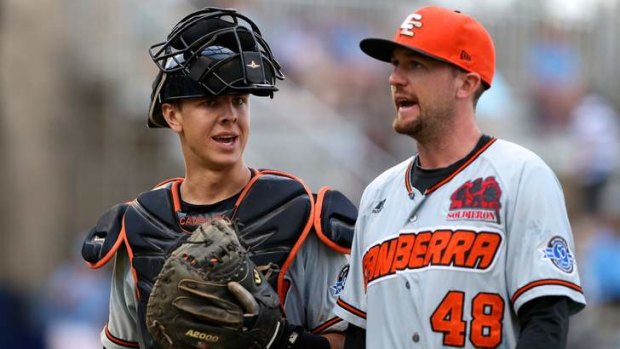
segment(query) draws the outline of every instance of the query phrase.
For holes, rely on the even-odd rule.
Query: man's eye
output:
[[[247,103],[246,98],[242,97],[236,97],[233,101],[235,105],[241,105]]]
[[[203,105],[208,107],[212,107],[216,105],[216,101],[213,99],[207,99],[202,102]]]

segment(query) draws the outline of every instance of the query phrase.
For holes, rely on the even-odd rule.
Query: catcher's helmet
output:
[[[280,66],[273,56],[270,47],[262,37],[259,29],[250,19],[232,9],[206,8],[190,14],[181,20],[173,29],[165,41],[151,46],[149,53],[159,70],[152,87],[151,101],[149,110],[148,127],[168,127],[161,111],[161,105],[166,102],[186,98],[248,93],[260,96],[271,96],[278,90],[275,85],[277,79],[284,79]]]

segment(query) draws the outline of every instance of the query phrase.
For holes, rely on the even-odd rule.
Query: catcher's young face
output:
[[[228,95],[187,99],[182,100],[178,103],[172,104],[165,103],[162,107],[162,111],[171,128],[180,135],[185,161],[190,165],[196,165],[217,170],[228,168],[242,163],[242,156],[248,140],[250,128],[249,104],[249,94],[241,95]]]
[[[416,139],[433,136],[440,134],[440,130],[446,126],[456,112],[456,101],[455,97],[457,86],[453,68],[446,64],[406,49],[396,48],[392,56],[393,71],[388,78],[392,93],[392,97],[396,110],[396,117],[393,122],[394,129],[399,133],[411,136]]]

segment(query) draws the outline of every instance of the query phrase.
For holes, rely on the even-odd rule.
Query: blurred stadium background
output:
[[[575,236],[578,261],[589,307],[571,321],[569,348],[620,348],[620,168],[618,163],[620,87],[620,0],[478,0],[474,1],[328,0],[178,1],[168,0],[5,0],[0,2],[0,131],[3,192],[0,213],[4,225],[0,247],[0,348],[100,348],[98,332],[106,320],[109,270],[90,272],[79,257],[81,238],[103,210],[118,202],[128,200],[165,178],[182,175],[183,168],[177,141],[171,131],[146,129],[146,111],[155,69],[146,52],[150,45],[163,39],[173,25],[188,12],[206,6],[236,7],[256,21],[288,76],[273,100],[254,98],[252,104],[253,131],[245,161],[256,168],[275,168],[298,174],[313,188],[329,184],[344,191],[357,202],[365,185],[380,172],[415,152],[412,141],[391,132],[392,109],[387,82],[389,68],[364,56],[357,46],[360,39],[371,35],[390,36],[410,11],[425,4],[439,4],[475,15],[490,31],[498,48],[497,75],[494,87],[482,97],[477,116],[486,133],[518,142],[540,154],[556,171],[564,187]]]

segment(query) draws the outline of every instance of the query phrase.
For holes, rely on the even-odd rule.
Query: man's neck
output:
[[[221,201],[234,195],[241,191],[249,181],[251,177],[251,172],[243,163],[230,168],[218,171],[202,169],[200,170],[193,170],[187,169],[186,173],[186,177],[181,187],[181,195],[184,201],[193,204],[202,205],[215,203]]]
[[[473,150],[482,135],[481,131],[477,128],[464,132],[460,132],[456,131],[450,134],[439,137],[435,137],[424,142],[417,142],[417,147],[420,166],[424,169],[444,168],[454,163],[463,158]]]

